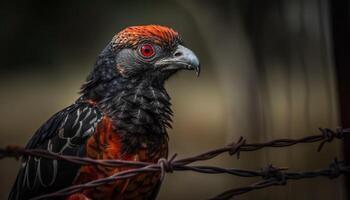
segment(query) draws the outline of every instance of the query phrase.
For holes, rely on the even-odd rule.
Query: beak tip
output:
[[[163,71],[169,69],[177,69],[177,70],[181,69],[185,69],[195,71],[197,77],[199,77],[201,70],[201,68],[199,60],[195,54],[189,49],[181,45],[178,45],[177,49],[172,57],[163,59],[159,61],[157,61],[155,65],[163,68],[161,68]]]
[[[198,65],[195,70],[197,78],[198,77],[199,77],[201,70],[199,69],[201,69],[200,65]]]

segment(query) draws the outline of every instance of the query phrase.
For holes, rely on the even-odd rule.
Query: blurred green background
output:
[[[317,127],[336,128],[339,124],[335,70],[332,48],[329,0],[233,0],[201,1],[187,0],[160,1],[0,1],[0,147],[9,144],[24,145],[39,126],[54,113],[77,100],[80,86],[91,69],[98,54],[116,33],[127,26],[145,24],[159,24],[171,27],[181,33],[186,45],[195,51],[201,62],[203,74],[197,79],[193,73],[181,72],[167,82],[167,88],[172,100],[175,113],[173,130],[169,130],[171,154],[178,153],[180,157],[190,156],[235,141],[242,135],[249,141],[263,141],[284,137],[296,138],[317,133]],[[257,152],[242,153],[240,161],[234,157],[224,156],[205,163],[238,168],[259,169],[270,163],[296,170],[325,168],[335,156],[342,158],[341,143],[336,141],[325,147],[321,153],[316,152],[317,145],[300,145],[285,149],[265,149]],[[189,172],[176,172],[167,176],[158,199],[205,199],[230,188],[243,186],[258,180],[251,178],[240,178],[227,175],[208,175]],[[331,180],[324,178],[316,178],[311,180],[289,182],[286,187],[277,187],[251,192],[236,199],[254,199],[317,200],[346,199],[343,178]],[[1,159],[0,164],[0,199],[6,199],[17,172],[20,163],[13,159]]]

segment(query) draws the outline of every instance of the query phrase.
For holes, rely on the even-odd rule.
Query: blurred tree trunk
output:
[[[334,50],[335,62],[337,70],[338,85],[339,99],[340,109],[341,125],[344,127],[350,127],[350,81],[349,77],[350,71],[349,65],[350,66],[349,54],[350,50],[350,28],[349,1],[344,0],[342,1],[330,1],[332,9],[332,26],[333,32]],[[344,140],[344,154],[345,160],[348,165],[350,164],[350,138],[346,137]],[[345,176],[346,180],[346,186],[347,196],[350,197],[350,175]]]

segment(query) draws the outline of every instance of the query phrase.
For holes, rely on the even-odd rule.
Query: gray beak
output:
[[[160,60],[155,63],[155,66],[161,68],[162,71],[169,70],[185,69],[190,70],[194,70],[196,73],[198,77],[200,73],[200,64],[198,59],[196,55],[189,49],[181,45],[178,45],[177,48],[173,54],[172,57],[163,59]]]

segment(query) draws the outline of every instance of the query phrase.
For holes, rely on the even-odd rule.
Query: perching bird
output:
[[[73,104],[52,116],[48,121],[41,126],[26,146],[27,149],[43,149],[64,155],[69,155],[99,159],[117,159],[150,162],[156,162],[161,158],[167,157],[168,149],[168,141],[167,128],[171,128],[171,118],[172,114],[170,98],[164,87],[164,82],[175,73],[183,69],[194,70],[198,75],[200,71],[199,61],[194,53],[183,45],[178,33],[170,28],[158,25],[130,26],[117,34],[100,54],[92,71],[83,85],[80,94],[80,98]],[[51,160],[29,156],[23,158],[22,165],[8,199],[14,200],[18,199],[22,200],[53,192],[66,187],[87,182],[112,175],[127,168],[116,168],[94,165],[82,166],[64,161]],[[155,199],[160,185],[160,173],[147,173],[125,180],[121,180],[101,186],[84,190],[61,199],[75,200],[100,199]]]

